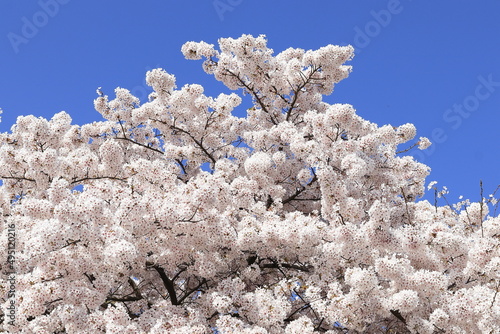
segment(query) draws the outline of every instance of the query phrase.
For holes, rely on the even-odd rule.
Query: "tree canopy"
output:
[[[417,138],[413,124],[379,126],[359,117],[351,105],[325,103],[322,96],[332,94],[335,84],[348,77],[352,67],[345,65],[353,56],[353,48],[329,45],[314,51],[290,48],[274,56],[264,36],[219,39],[219,49],[204,42],[188,42],[181,48],[186,59],[203,60],[203,69],[236,93],[207,97],[201,85],[191,84],[177,89],[174,76],[160,68],[147,72],[147,82],[154,90],[143,104],[126,89],[117,87],[114,100],[99,90],[94,106],[106,121],[74,126],[69,115],[62,111],[49,120],[32,116],[19,117],[11,132],[0,134],[0,212],[3,216],[1,257],[7,261],[2,264],[3,328],[12,332],[33,333],[374,333],[500,333],[499,254],[500,218],[488,214],[496,199],[483,197],[480,202],[440,206],[421,200],[429,167],[404,154],[411,149],[425,149],[432,143],[426,138]],[[232,115],[242,102],[242,97],[253,101],[244,118]]]

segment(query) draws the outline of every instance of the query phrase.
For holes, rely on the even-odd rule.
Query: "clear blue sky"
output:
[[[414,123],[420,136],[428,136],[434,143],[432,150],[418,158],[433,169],[428,181],[435,180],[451,189],[449,197],[454,202],[460,194],[477,201],[479,194],[479,179],[483,180],[486,194],[492,192],[500,182],[499,172],[500,162],[500,0],[470,1],[454,0],[432,1],[401,0],[353,1],[186,0],[102,1],[51,0],[29,1],[2,0],[0,6],[0,105],[4,111],[0,131],[8,131],[18,115],[32,114],[49,118],[61,110],[67,111],[78,125],[101,119],[93,107],[97,87],[102,86],[104,93],[113,97],[113,89],[118,86],[129,89],[144,101],[147,93],[144,78],[147,70],[160,67],[177,76],[178,87],[190,82],[205,85],[207,95],[228,91],[201,69],[201,62],[184,60],[180,50],[184,42],[201,40],[216,44],[218,37],[238,37],[243,34],[267,35],[270,47],[277,53],[289,47],[315,49],[328,44],[354,45],[356,49],[351,76],[337,85],[334,92],[326,101],[352,104],[361,116],[380,125]]]

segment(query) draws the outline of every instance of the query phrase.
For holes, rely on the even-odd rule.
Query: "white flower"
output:
[[[406,123],[406,124],[399,126],[396,131],[397,135],[400,136],[403,141],[404,142],[408,141],[414,138],[416,134],[416,129],[414,125],[409,123]]]
[[[419,138],[418,147],[421,151],[422,150],[426,149],[432,144],[428,138],[424,137],[421,137]]]
[[[409,313],[418,308],[420,303],[420,300],[416,291],[410,290],[403,290],[398,292],[391,296],[387,302],[387,308],[390,310],[397,310],[401,313]]]
[[[435,181],[432,181],[428,184],[427,189],[429,190],[434,188],[434,186],[439,182]]]

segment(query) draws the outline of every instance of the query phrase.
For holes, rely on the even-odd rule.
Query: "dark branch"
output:
[[[90,180],[94,180],[107,179],[119,181],[123,182],[127,182],[127,180],[126,178],[122,178],[107,176],[104,176],[100,177],[87,177],[79,179],[76,179],[71,182],[71,184],[79,183],[85,181]]]
[[[149,265],[158,272],[159,275],[163,282],[164,286],[168,292],[172,305],[179,305],[180,303],[177,298],[177,296],[175,290],[173,281],[169,279],[163,268],[157,265],[156,265],[148,263],[146,264]]]
[[[242,86],[246,88],[248,92],[250,92],[256,100],[260,106],[263,111],[270,115],[271,122],[275,125],[277,125],[277,123],[259,96],[257,92],[246,83],[237,75],[230,70],[226,69],[227,72],[238,80]]]
[[[201,287],[202,286],[207,283],[206,279],[204,278],[197,286],[191,289],[182,296],[179,300],[179,304],[180,304],[188,297],[194,292],[199,290]]]
[[[115,137],[115,139],[124,140],[128,141],[135,144],[145,148],[161,154],[164,154],[164,152],[160,150],[155,148],[148,145],[144,145],[144,144],[138,142],[126,137]]]
[[[313,170],[313,177],[310,182],[306,185],[296,189],[295,193],[290,196],[282,201],[283,205],[288,203],[294,200],[308,188],[306,187],[308,187],[318,180],[317,175],[316,175]]]

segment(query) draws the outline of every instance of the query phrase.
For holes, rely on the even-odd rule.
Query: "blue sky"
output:
[[[201,83],[209,96],[229,91],[202,70],[200,61],[186,61],[179,50],[185,41],[204,41],[215,44],[220,37],[238,37],[244,34],[266,34],[269,46],[277,53],[289,47],[315,49],[328,44],[353,45],[356,50],[351,76],[337,85],[333,94],[324,99],[330,103],[351,103],[362,117],[380,125],[414,123],[420,136],[428,136],[435,144],[425,153],[416,151],[415,156],[433,169],[428,181],[436,180],[450,189],[450,201],[456,201],[459,195],[475,200],[479,199],[479,179],[483,180],[485,194],[491,193],[499,183],[500,138],[500,0],[471,1],[453,0],[434,1],[400,0],[353,1],[184,0],[104,1],[50,0],[30,1],[1,0],[0,6],[0,107],[4,110],[0,131],[8,131],[18,116],[31,114],[48,118],[62,110],[67,111],[78,125],[102,119],[93,107],[97,86],[112,98],[114,88],[119,86],[130,90],[144,101],[149,90],[144,81],[146,71],[159,66],[176,75],[178,88],[187,83]]]

